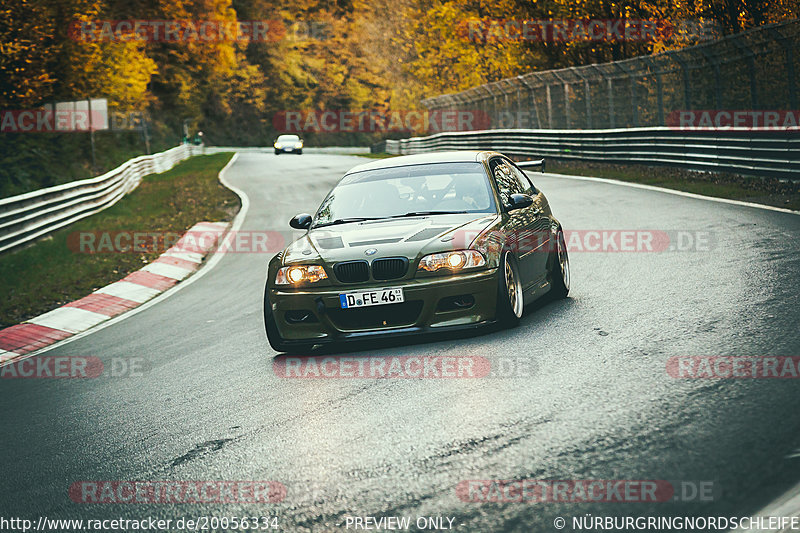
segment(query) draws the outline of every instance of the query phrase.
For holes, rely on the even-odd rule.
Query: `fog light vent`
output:
[[[438,305],[438,311],[447,311],[472,308],[475,302],[473,295],[469,294],[453,296],[441,299]]]
[[[317,322],[316,316],[309,310],[293,310],[289,311],[286,311],[284,316],[287,323],[293,324],[302,323],[312,323]]]

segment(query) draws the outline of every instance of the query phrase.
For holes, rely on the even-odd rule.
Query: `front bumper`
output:
[[[379,337],[391,337],[476,328],[494,322],[496,311],[497,285],[497,268],[473,273],[418,279],[381,282],[309,289],[270,288],[268,296],[280,335],[288,343],[324,343]],[[383,305],[352,309],[340,309],[339,294],[361,290],[378,289],[385,287],[403,287],[405,303]],[[442,309],[443,301],[469,294],[475,301],[470,307]],[[309,320],[295,321],[297,316],[309,315]]]

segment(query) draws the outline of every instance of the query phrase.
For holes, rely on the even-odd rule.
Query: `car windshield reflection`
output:
[[[494,213],[496,209],[489,182],[483,166],[479,163],[458,163],[415,165],[359,172],[348,175],[335,187],[322,203],[314,218],[314,227],[318,227],[351,221],[456,213]]]

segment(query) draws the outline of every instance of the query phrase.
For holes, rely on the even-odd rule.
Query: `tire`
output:
[[[502,327],[510,328],[518,326],[524,311],[524,297],[521,279],[516,259],[510,251],[506,250],[502,253],[498,271],[497,316],[497,323]]]
[[[274,152],[275,152],[275,155],[280,155],[280,151],[276,149]]]
[[[550,293],[551,299],[556,300],[566,298],[569,292],[570,286],[570,268],[567,248],[563,235],[563,231],[559,226],[556,236],[556,247],[551,253],[549,271],[549,278],[551,286]]]
[[[298,150],[297,153],[298,155],[302,155],[303,152],[302,149]]]
[[[264,297],[264,316],[265,328],[268,341],[271,347],[277,352],[294,354],[301,353],[306,353],[312,349],[313,344],[287,344],[278,331],[273,312],[266,291]]]

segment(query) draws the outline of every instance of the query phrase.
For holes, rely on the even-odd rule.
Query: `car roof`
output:
[[[451,151],[433,152],[411,155],[400,156],[377,160],[356,166],[349,170],[347,174],[371,170],[432,163],[475,162],[480,162],[485,160],[494,155],[500,155],[496,152],[490,151],[465,150],[463,151]]]

